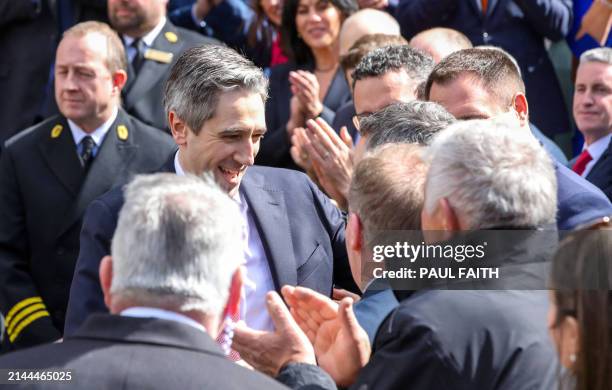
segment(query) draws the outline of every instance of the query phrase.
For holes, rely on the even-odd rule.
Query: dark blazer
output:
[[[334,283],[356,291],[356,287],[351,276],[345,245],[344,230],[345,224],[341,214],[305,175],[298,172],[254,166],[249,168],[239,188],[254,215],[255,222],[268,260],[275,287],[278,291],[284,285],[298,285],[308,287],[329,296]],[[86,213],[81,234],[81,248],[70,293],[65,330],[66,334],[72,334],[92,312],[106,312],[98,275],[98,270],[101,258],[110,253],[110,244],[117,222],[118,214],[123,204],[123,193],[119,187],[93,201]],[[163,169],[174,173],[173,159]]]
[[[353,118],[356,114],[353,101],[351,99],[337,110],[333,123],[331,125],[334,130],[339,133],[341,128],[346,125],[348,131],[352,138],[354,144],[358,140],[359,134],[357,130],[354,125]]]
[[[136,77],[130,63],[128,67],[128,81],[122,92],[124,108],[132,115],[144,122],[160,129],[167,129],[168,125],[163,104],[163,95],[164,87],[172,66],[183,52],[192,47],[204,44],[220,44],[216,40],[202,36],[196,33],[175,26],[168,20],[150,48],[172,54],[172,61],[168,63],[145,59]]]
[[[286,126],[290,116],[290,101],[292,94],[290,89],[289,76],[289,71],[302,70],[314,71],[314,65],[298,66],[293,62],[271,67],[270,84],[270,96],[266,104],[266,123],[268,131],[262,141],[260,150],[256,160],[256,164],[278,167],[300,169],[293,161],[290,154],[291,141],[287,135]],[[320,116],[329,124],[333,123],[336,110],[351,99],[350,90],[341,68],[338,69],[323,101],[323,111]]]
[[[609,199],[612,199],[612,142],[611,142],[605,152],[601,156],[587,175],[586,179],[602,190]]]
[[[371,345],[374,345],[375,336],[381,324],[390,313],[397,307],[399,303],[391,288],[385,280],[379,279],[375,279],[362,294],[361,299],[354,304],[353,308],[359,325],[365,330],[368,335]]]
[[[402,34],[409,39],[420,31],[435,27],[449,27],[460,31],[468,37],[474,45],[492,45],[501,47],[514,56],[520,66],[530,104],[530,118],[546,135],[550,136],[571,130],[569,115],[558,80],[544,45],[544,37],[554,41],[565,38],[572,25],[573,12],[571,0],[544,0],[538,1],[516,0],[489,0],[487,14],[483,15],[480,0],[401,0],[395,15],[401,26]]]
[[[0,160],[0,308],[7,321],[8,339],[16,349],[61,337],[70,286],[79,249],[79,235],[84,212],[90,202],[113,187],[124,184],[136,173],[151,171],[163,163],[174,150],[175,145],[169,136],[140,122],[120,109],[117,118],[106,135],[88,172],[84,172],[66,119],[58,116],[50,118],[38,125],[22,132],[8,141]],[[125,137],[119,137],[121,125],[126,128]]]
[[[241,367],[225,357],[215,341],[207,334],[189,325],[173,321],[154,318],[136,318],[113,315],[93,315],[75,335],[66,339],[61,343],[50,344],[5,355],[0,358],[0,367],[71,370],[72,382],[41,382],[29,385],[30,389],[174,389],[285,389],[287,388],[258,372]]]

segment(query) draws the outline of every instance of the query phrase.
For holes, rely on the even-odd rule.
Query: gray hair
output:
[[[240,214],[236,203],[216,185],[211,177],[182,176],[166,173],[138,176],[126,187],[124,204],[119,215],[118,224],[112,241],[113,275],[111,293],[139,302],[164,302],[181,311],[196,310],[209,315],[220,316],[226,303],[233,273],[240,265],[243,258]]]
[[[497,227],[536,227],[555,222],[557,208],[556,195],[557,187],[555,173],[550,157],[533,136],[524,130],[508,124],[482,120],[458,122],[440,133],[434,140],[429,149],[430,169],[427,177],[425,207],[430,214],[435,212],[439,200],[445,198],[456,212],[463,216],[470,229],[483,229]]]
[[[394,45],[375,49],[362,58],[356,67],[352,75],[353,79],[353,87],[357,80],[374,77],[380,77],[389,72],[394,71],[404,70],[415,83],[421,83],[425,81],[434,66],[434,62],[431,56],[418,49],[412,48],[407,45]]]
[[[590,62],[598,62],[610,65],[612,65],[612,48],[604,47],[600,47],[585,51],[580,57],[580,64]]]
[[[213,117],[221,93],[239,89],[243,89],[260,95],[264,103],[267,99],[267,93],[268,83],[261,69],[235,51],[226,47],[214,45],[201,45],[190,49],[184,52],[173,66],[166,84],[164,94],[164,106],[167,116],[171,110],[189,126],[194,133],[198,134],[205,121]]]
[[[367,149],[373,149],[384,144],[395,143],[417,143],[423,145],[428,145],[434,135],[456,121],[454,117],[442,106],[433,102],[412,101],[408,103],[394,103],[377,112],[363,118],[360,122],[360,131],[362,136],[368,138]]]

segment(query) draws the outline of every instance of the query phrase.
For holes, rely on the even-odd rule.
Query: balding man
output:
[[[573,108],[573,112],[576,123],[585,140],[583,152],[573,161],[572,168],[575,172],[599,187],[612,200],[612,61],[612,48],[598,48],[587,51],[581,55],[576,77]]]
[[[441,62],[439,61],[453,52],[473,47],[472,44],[468,38],[462,33],[456,30],[448,28],[437,27],[420,32],[410,39],[409,44],[413,47],[420,49],[431,55],[435,62],[436,63]]]
[[[394,18],[386,12],[370,8],[366,8],[359,11],[353,14],[346,19],[342,25],[339,37],[339,56],[345,55],[356,41],[363,36],[373,34],[400,35],[400,26]]]

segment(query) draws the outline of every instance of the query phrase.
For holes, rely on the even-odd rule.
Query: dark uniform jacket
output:
[[[344,221],[340,212],[303,173],[279,169],[253,166],[248,169],[239,188],[240,193],[244,196],[251,212],[266,255],[275,286],[278,292],[283,285],[298,285],[308,287],[330,297],[334,283],[348,289],[357,290],[351,275],[345,246]],[[72,334],[92,312],[104,312],[108,310],[104,303],[98,273],[101,258],[110,253],[110,243],[116,227],[118,215],[123,203],[123,194],[120,188],[116,188],[92,202],[85,215],[81,239],[81,249],[71,289],[65,331],[67,335]],[[165,171],[174,172],[173,160],[165,166]]]
[[[162,129],[167,129],[168,125],[163,104],[164,87],[172,66],[183,52],[192,47],[204,44],[218,44],[219,42],[191,31],[174,26],[171,22],[167,21],[163,28],[144,57],[144,61],[136,75],[130,63],[128,67],[128,81],[122,92],[124,108],[133,116],[150,125]]]
[[[87,173],[84,173],[70,129],[65,118],[56,115],[8,140],[0,160],[0,308],[6,320],[7,340],[15,349],[61,338],[70,285],[79,249],[79,234],[84,211],[90,202],[113,187],[126,183],[132,175],[157,169],[176,148],[169,136],[134,119],[121,110],[105,137]]]
[[[162,390],[173,389],[189,390],[194,389],[260,389],[281,390],[285,387],[262,374],[242,367],[227,359],[213,339],[206,333],[189,325],[173,321],[154,318],[137,318],[112,315],[96,315],[91,317],[73,337],[66,338],[64,342],[51,344],[9,354],[0,358],[0,367],[21,368],[57,369],[70,372],[71,381],[41,382],[29,385],[29,389],[158,389]]]
[[[612,141],[606,150],[596,162],[592,169],[587,173],[586,179],[601,189],[608,198],[612,200]]]

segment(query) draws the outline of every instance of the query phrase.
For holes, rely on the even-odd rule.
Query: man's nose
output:
[[[240,146],[236,153],[237,161],[241,164],[246,166],[250,166],[254,164],[255,147],[251,138],[249,138],[243,141]]]

